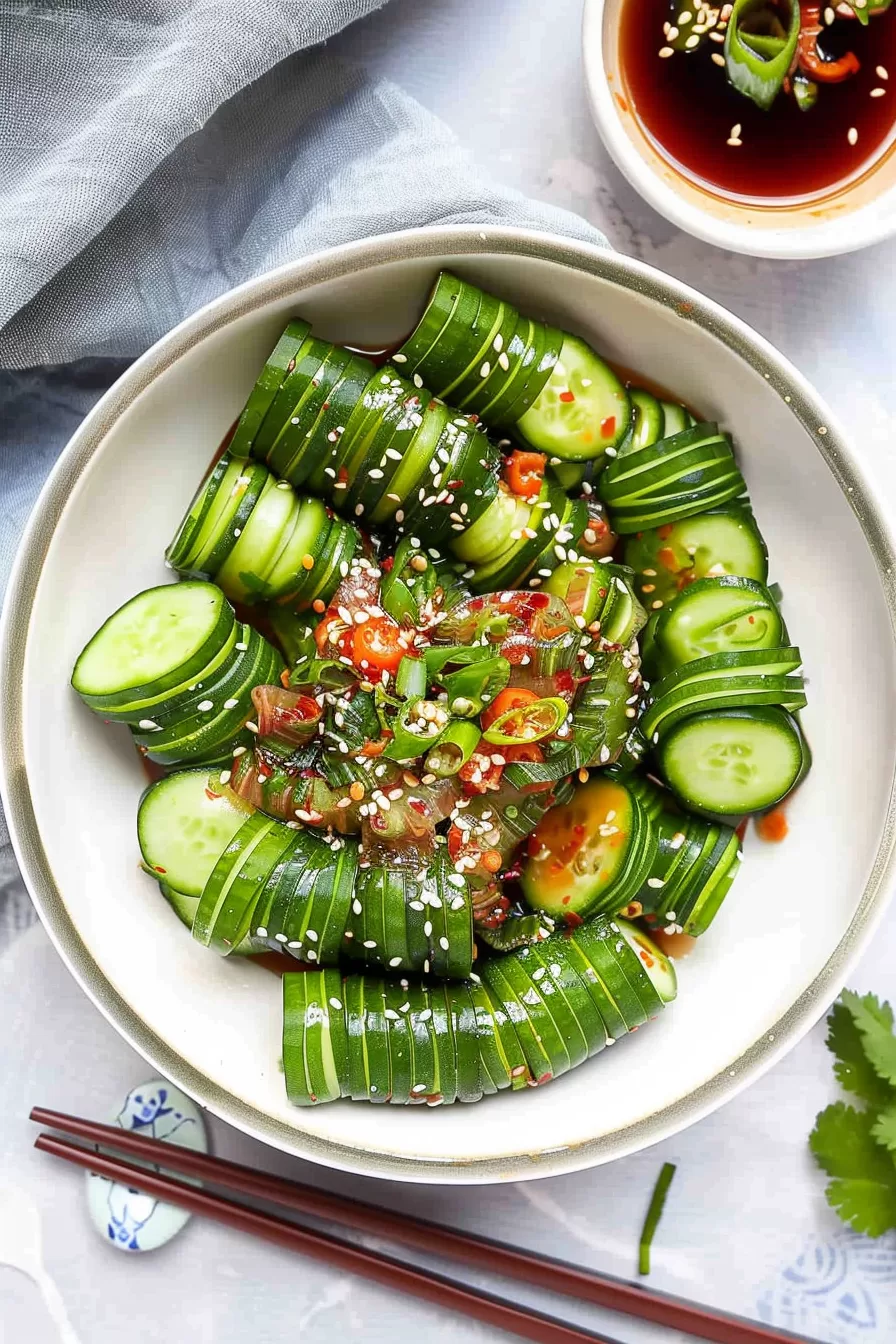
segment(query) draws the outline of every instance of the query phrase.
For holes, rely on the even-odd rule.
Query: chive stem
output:
[[[651,1244],[662,1215],[669,1188],[677,1167],[670,1163],[664,1163],[655,1185],[644,1223],[639,1244],[639,1257],[638,1266],[639,1274],[643,1276],[650,1275]]]

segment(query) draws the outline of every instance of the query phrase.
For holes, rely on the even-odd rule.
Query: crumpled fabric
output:
[[[0,593],[4,588],[24,522],[57,455],[90,407],[132,359],[201,305],[256,274],[318,249],[376,234],[437,223],[510,223],[563,233],[592,243],[605,241],[586,221],[488,181],[445,126],[393,84],[369,81],[360,67],[340,61],[338,32],[380,8],[384,0],[48,0],[29,3],[0,0]],[[0,817],[0,947],[31,920],[30,910]]]

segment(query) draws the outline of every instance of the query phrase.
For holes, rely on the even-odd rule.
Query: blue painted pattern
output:
[[[825,1344],[891,1344],[896,1337],[896,1237],[890,1235],[875,1241],[844,1229],[832,1233],[829,1237],[810,1236],[801,1252],[764,1287],[757,1303],[759,1317],[768,1323],[818,1339]]]

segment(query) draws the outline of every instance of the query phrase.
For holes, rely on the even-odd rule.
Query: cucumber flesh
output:
[[[137,821],[138,838],[144,864],[152,874],[185,896],[199,897],[221,854],[245,821],[250,810],[239,806],[226,794],[218,792],[211,786],[207,769],[175,773],[150,786],[141,799]]]
[[[677,995],[677,976],[670,961],[647,934],[626,919],[617,917],[615,921],[623,938],[639,960],[664,1004],[674,1001]]]
[[[161,692],[183,680],[180,674],[201,673],[224,643],[233,626],[233,616],[220,590],[202,581],[159,586],[138,594],[111,616],[89,642],[75,664],[72,680],[73,689],[88,697],[139,698],[142,690]]]
[[[688,808],[713,815],[740,816],[774,806],[790,792],[804,772],[804,751],[801,733],[789,713],[776,707],[711,711],[695,714],[673,727],[661,743],[657,755],[663,777],[677,798]]]
[[[594,779],[577,789],[571,802],[548,811],[530,838],[521,881],[526,900],[535,908],[560,916],[568,913],[583,916],[591,910],[596,901],[612,890],[624,870],[634,823],[634,801],[628,790],[616,781]]]
[[[701,514],[629,537],[626,543],[625,560],[636,572],[638,592],[649,608],[657,610],[671,602],[685,587],[702,578],[732,575],[751,579],[764,584],[768,576],[768,563],[765,544],[748,509],[730,508]]]
[[[702,579],[684,590],[672,605],[662,611],[654,631],[654,652],[664,673],[698,658],[718,653],[776,648],[785,642],[784,626],[776,604],[768,590],[761,584],[741,578]]]
[[[601,457],[608,448],[613,449],[622,441],[630,426],[631,408],[627,391],[613,370],[577,337],[565,336],[558,360],[538,398],[517,423],[516,431],[534,448],[567,461],[580,461]]]

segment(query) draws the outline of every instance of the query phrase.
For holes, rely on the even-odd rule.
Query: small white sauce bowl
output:
[[[623,5],[634,0],[586,0],[583,32],[584,66],[591,108],[600,136],[620,171],[651,206],[676,226],[715,246],[752,256],[796,260],[838,255],[877,243],[896,233],[896,140],[847,184],[833,187],[829,194],[795,202],[752,203],[725,198],[689,179],[661,153],[636,117],[620,61],[620,18]]]

